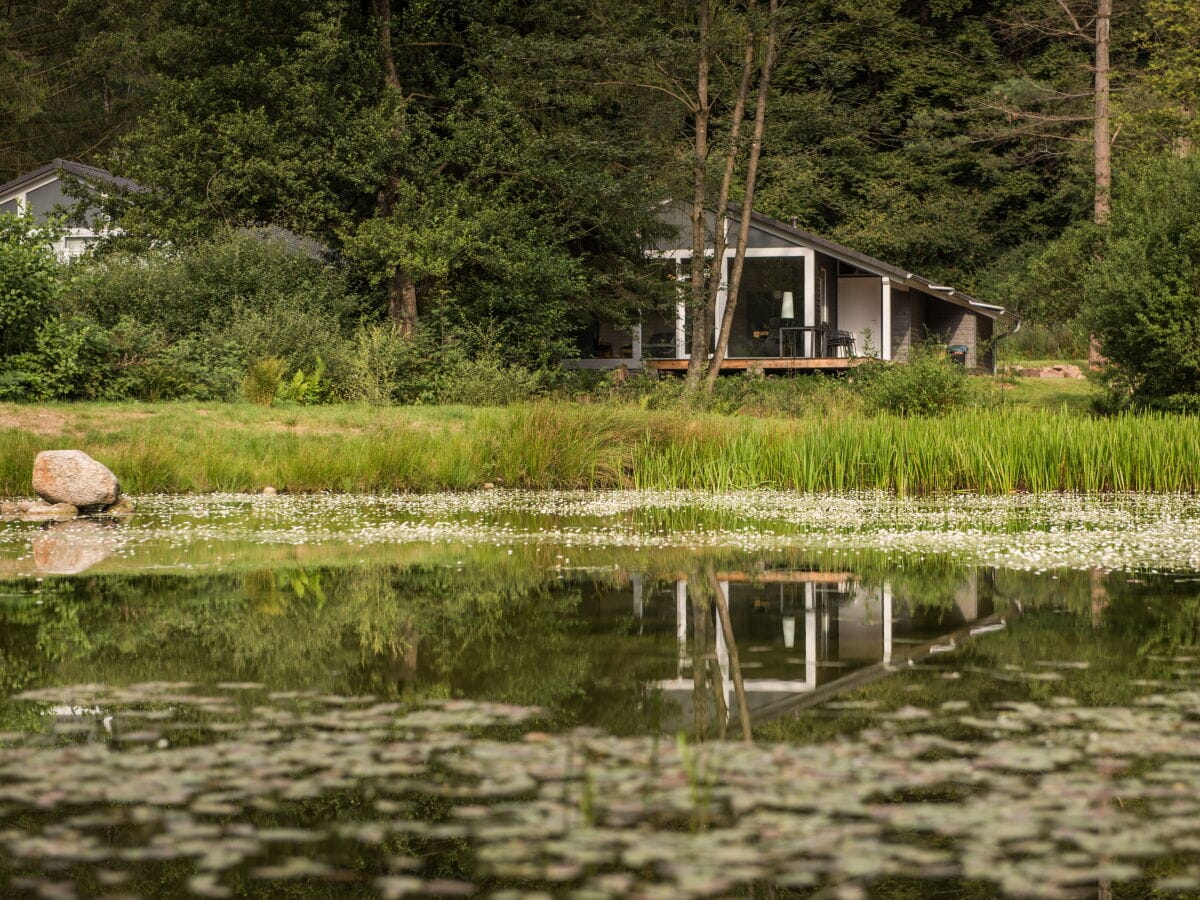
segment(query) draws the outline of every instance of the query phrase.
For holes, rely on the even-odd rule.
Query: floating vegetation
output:
[[[307,554],[345,555],[403,544],[451,544],[467,546],[654,549],[725,548],[758,553],[786,550],[952,554],[962,562],[1035,570],[1059,567],[1122,569],[1200,569],[1200,496],[1178,494],[947,496],[913,500],[882,493],[807,495],[779,491],[551,492],[486,491],[466,494],[261,496],[220,494],[200,497],[144,497],[132,522],[87,531],[85,560],[89,566],[111,559],[181,567],[220,564],[278,548],[304,547]],[[79,538],[56,532],[26,523],[0,523],[0,552],[8,550],[9,562],[0,557],[0,576],[80,571]],[[571,566],[570,557],[559,549],[558,566]]]
[[[488,492],[452,495],[143,497],[131,522],[61,531],[17,523],[0,526],[0,896],[46,897],[431,896],[917,896],[931,893],[1066,897],[1113,886],[1140,894],[1200,891],[1200,498],[1182,495],[947,497],[908,501],[887,494]]]
[[[199,693],[182,684],[143,684],[120,688],[91,685],[30,691],[22,699],[49,708],[90,710],[0,749],[0,873],[7,891],[74,897],[104,883],[161,895],[236,896],[260,882],[324,883],[357,894],[389,897],[521,893],[707,897],[772,885],[806,895],[820,889],[868,889],[886,878],[978,882],[1009,896],[1071,897],[1082,887],[1156,879],[1164,891],[1200,887],[1200,692],[1150,693],[1128,709],[1002,702],[986,715],[936,708],[880,718],[853,739],[798,746],[717,742],[697,745],[652,738],[618,738],[590,729],[555,736],[536,730],[538,709],[446,701],[409,713],[367,697],[341,697],[336,717],[316,695],[272,702],[260,693]],[[126,718],[147,711],[170,711],[160,730],[180,737],[129,746],[115,738]]]

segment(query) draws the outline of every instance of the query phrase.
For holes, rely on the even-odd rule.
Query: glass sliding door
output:
[[[754,257],[746,259],[729,337],[729,356],[735,358],[774,358],[812,355],[811,335],[794,329],[804,324],[804,258],[800,256],[783,257]]]

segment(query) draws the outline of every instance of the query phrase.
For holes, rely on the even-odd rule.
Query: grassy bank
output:
[[[498,486],[537,488],[743,488],[763,486],[816,491],[879,489],[908,493],[962,490],[984,492],[1079,490],[1193,491],[1200,489],[1200,416],[1130,415],[1105,419],[1027,408],[969,411],[931,419],[855,415],[769,419],[644,410],[632,405],[539,404],[493,409],[320,407],[279,410],[246,406],[138,405],[0,406],[0,496],[27,495],[32,459],[39,449],[82,448],[115,469],[129,493],[259,490],[266,485],[289,491],[419,491],[472,489],[490,481]]]

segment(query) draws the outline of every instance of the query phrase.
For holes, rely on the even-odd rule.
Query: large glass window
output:
[[[580,359],[631,359],[633,352],[633,334],[631,330],[619,327],[610,322],[593,320],[582,327],[577,334],[577,343]]]
[[[804,324],[804,257],[746,258],[729,340],[729,357],[759,358],[814,355],[811,334],[790,330]]]

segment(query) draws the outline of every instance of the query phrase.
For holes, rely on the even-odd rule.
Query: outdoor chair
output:
[[[856,355],[856,345],[854,333],[836,329],[829,332],[827,340],[827,346],[831,354],[837,356],[839,350],[845,350],[846,357],[852,357]]]

